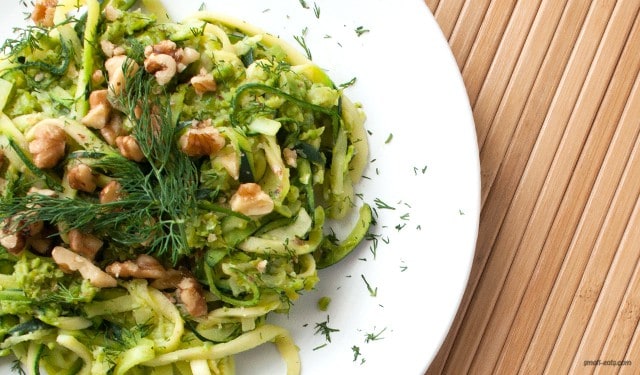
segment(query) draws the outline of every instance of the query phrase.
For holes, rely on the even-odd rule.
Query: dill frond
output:
[[[168,95],[162,91],[157,92],[153,76],[140,70],[129,78],[125,85],[124,94],[117,98],[118,103],[134,124],[132,135],[136,138],[146,159],[147,163],[134,163],[116,153],[104,154],[86,151],[75,154],[93,168],[118,181],[122,187],[123,196],[115,202],[101,203],[94,197],[80,197],[50,196],[39,194],[6,197],[0,201],[0,220],[10,218],[25,228],[33,223],[41,221],[63,225],[69,230],[77,228],[127,246],[131,246],[176,264],[182,256],[190,254],[185,226],[192,214],[197,211],[198,174],[196,167],[190,158],[177,148],[177,126],[173,123]],[[135,116],[137,106],[142,114],[139,118]]]

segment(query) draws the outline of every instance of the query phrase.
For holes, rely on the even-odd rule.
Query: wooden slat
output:
[[[616,249],[613,245],[601,249],[590,258],[590,264],[585,272],[591,278],[606,275],[600,294],[575,356],[571,371],[574,372],[580,369],[585,359],[598,358],[608,334],[615,315],[622,301],[625,289],[619,286],[629,284],[631,275],[640,253],[628,245],[628,238],[623,246]],[[625,218],[621,213],[625,211],[626,207],[632,207],[640,189],[640,161],[636,160],[634,152],[629,163],[629,177],[618,184],[622,190],[627,187],[627,183],[632,186],[621,195],[620,203],[621,207],[613,207],[610,212],[612,216],[605,222],[609,225]],[[626,82],[634,81],[634,77],[629,75],[636,74],[640,68],[640,33],[640,19],[636,18],[635,24],[617,70]],[[627,98],[626,93],[619,87],[625,84],[614,78],[611,82],[611,88],[615,90],[623,103]],[[637,113],[631,118],[625,118],[629,123],[621,120],[622,126],[627,125],[637,132],[639,118]],[[599,257],[610,257],[613,252],[615,256],[609,268],[600,267],[597,263]],[[625,134],[624,137],[633,138],[633,134]],[[613,238],[612,233],[607,232],[607,238]],[[628,227],[626,222],[622,229]],[[630,99],[629,104],[635,104]],[[633,233],[630,237],[635,238]]]
[[[438,21],[445,38],[449,39],[454,28],[459,15],[462,8],[464,4],[464,0],[459,0],[457,1],[449,1],[441,2],[435,11],[434,15]]]
[[[464,364],[459,359],[475,352],[490,319],[493,306],[499,295],[500,288],[503,283],[515,254],[514,250],[518,248],[518,236],[513,236],[514,231],[508,230],[510,235],[499,244],[492,247],[488,242],[486,248],[491,250],[491,254],[470,306],[467,316],[471,314],[475,318],[463,322],[463,331],[459,338],[460,342],[465,344],[459,346],[459,350],[454,350],[451,355],[452,363]],[[514,73],[508,87],[527,87],[527,90],[518,91],[508,90],[508,94],[513,92],[515,96],[505,95],[497,117],[492,122],[496,124],[506,124],[500,128],[500,136],[496,135],[490,138],[491,143],[481,150],[480,158],[482,165],[498,168],[503,156],[510,143],[513,132],[513,128],[518,122],[522,107],[534,82],[545,53],[547,49],[525,49],[517,63]],[[539,32],[540,20],[553,20],[557,23],[563,9],[563,3],[555,1],[544,1],[538,17],[532,28],[530,36],[525,45],[536,43],[548,46],[552,37],[553,32]],[[450,373],[460,373],[468,371],[468,368],[455,366],[450,369]],[[485,182],[496,173],[497,169],[491,173],[483,172],[483,177]],[[484,360],[482,363],[487,366],[494,366],[491,361]],[[485,237],[479,241],[483,243],[490,238]],[[526,224],[526,220],[519,220],[519,224]],[[489,234],[492,230],[487,230],[482,232]],[[523,227],[515,233],[522,233]],[[518,96],[521,92],[526,96]]]
[[[525,44],[523,51],[518,60],[511,78],[507,84],[506,90],[500,102],[487,134],[488,141],[484,143],[480,149],[480,159],[481,165],[486,166],[482,170],[482,204],[484,204],[499,168],[505,158],[506,151],[511,144],[511,140],[516,129],[524,107],[540,70],[543,60],[547,54],[551,42],[564,9],[565,1],[549,0],[543,2],[538,12]]]
[[[640,290],[640,260],[636,265],[612,326],[601,353],[596,358],[607,358],[619,360],[629,360],[626,354],[635,330],[640,320],[640,295],[637,290]],[[636,249],[640,239],[640,200],[637,200],[633,215],[621,247],[637,254]],[[617,278],[608,284],[614,289],[619,288],[619,281]],[[636,108],[640,108],[640,102],[634,101]],[[635,121],[640,120],[640,113],[636,115]],[[600,370],[595,372],[599,374]]]
[[[634,360],[640,356],[640,301],[637,296],[640,283],[640,204],[637,199],[640,193],[640,77],[639,0],[524,0],[439,0],[434,14],[449,40],[467,88],[474,113],[481,154],[483,208],[481,214],[477,250],[467,288],[449,334],[427,374],[459,374],[618,373],[640,373],[640,361],[625,367],[584,366],[584,360]]]
[[[479,92],[483,85],[488,72],[494,59],[497,50],[500,45],[515,5],[516,0],[493,0],[490,5],[486,15],[486,20],[491,22],[483,22],[479,30],[475,41],[461,70],[462,74],[468,93],[471,105],[475,106]],[[477,131],[481,134],[485,125],[484,123],[476,122]]]
[[[527,354],[523,363],[523,373],[535,373],[543,368],[557,338],[563,321],[559,316],[564,317],[567,313],[571,299],[584,269],[584,265],[590,255],[581,245],[583,240],[588,240],[589,231],[575,238],[579,246],[572,247],[564,257],[570,261],[564,262],[561,270],[556,277],[555,284],[550,297],[546,302],[545,309],[537,327]],[[587,77],[581,100],[584,101],[594,97],[606,87],[610,78],[606,72],[611,69],[620,53],[615,50],[620,49],[624,40],[616,37],[616,32],[623,30],[627,31],[629,27],[621,27],[622,21],[634,17],[636,13],[629,11],[628,6],[632,1],[618,3],[611,18],[617,21],[608,23],[608,28],[597,55],[592,64],[589,76]],[[608,19],[601,11],[602,7],[594,6],[596,10],[593,14]],[[594,104],[578,103],[577,109],[586,110]],[[566,143],[575,143],[574,138],[568,136]],[[598,293],[597,289],[588,293]],[[579,257],[578,261],[572,258]],[[564,156],[564,152],[559,153]]]
[[[466,1],[457,19],[456,25],[452,31],[449,41],[451,48],[454,54],[461,70],[464,66],[477,37],[480,29],[483,24],[484,17],[491,3],[491,0],[475,0],[473,1]]]
[[[477,322],[484,323],[492,310],[498,293],[503,286],[505,275],[513,264],[514,250],[523,247],[520,251],[527,255],[532,250],[539,249],[552,226],[560,204],[565,194],[571,173],[574,169],[598,107],[613,69],[605,60],[594,66],[602,66],[602,69],[595,69],[587,79],[581,95],[576,104],[575,111],[571,111],[572,106],[563,106],[567,112],[573,113],[567,121],[553,121],[551,126],[558,125],[564,129],[558,150],[554,152],[554,148],[548,149],[549,145],[557,144],[557,141],[541,144],[544,153],[557,155],[548,173],[542,191],[531,216],[528,220],[515,220],[514,222],[528,224],[523,238],[519,241],[512,231],[503,226],[494,246],[491,256],[469,310],[474,311],[474,319],[467,320],[480,328],[466,329],[460,337],[459,356],[451,356],[452,363],[464,363],[463,358],[476,350],[476,343],[472,341],[477,335],[481,336],[485,329]],[[564,228],[565,237],[573,229],[573,220],[567,220],[556,224]],[[576,216],[580,202],[571,206],[572,212],[571,218]],[[604,47],[614,49],[618,46],[614,43],[603,42]],[[455,366],[451,373],[461,373]],[[525,256],[525,261],[531,261],[531,257]],[[611,56],[603,53],[599,56]],[[529,193],[524,198],[530,198]],[[591,177],[586,173],[585,178]]]
[[[627,360],[640,358],[640,324],[637,324],[631,341],[624,356],[616,360]],[[632,375],[637,374],[637,364],[634,366],[621,366],[619,373],[621,375]]]
[[[436,13],[435,12],[439,3],[439,0],[425,0],[425,2],[432,13]]]
[[[617,244],[615,238],[619,238],[619,233],[626,225],[626,219],[624,215],[619,215],[620,208],[611,219],[605,222],[604,230],[614,227],[613,233],[605,231],[602,238],[606,238],[607,242],[604,246],[599,242],[589,258],[584,274],[572,302],[562,326],[547,365],[547,369],[552,373],[565,373],[570,369],[571,361],[577,353],[579,343],[590,316],[594,313],[593,309],[602,288],[609,267],[601,267],[602,264],[610,265],[616,250]],[[626,25],[626,22],[633,22],[638,10],[628,3],[624,7],[620,2],[611,20],[621,17],[617,25]],[[614,45],[612,39],[623,40],[624,37],[617,33],[627,33],[628,27],[610,28],[603,42],[606,47]],[[592,81],[600,80],[608,85],[607,79],[594,70]],[[614,58],[616,53],[602,53],[603,59],[602,65],[610,65],[603,57]],[[621,83],[612,81],[610,88],[614,95],[618,94],[616,84]],[[604,113],[610,113],[609,102],[602,106]],[[626,99],[626,95],[623,91],[619,96],[623,104]],[[629,202],[623,202],[623,208],[633,204],[633,200]],[[633,71],[631,67],[622,72]],[[610,122],[603,125],[611,127]],[[637,44],[639,40],[633,40]],[[569,277],[575,277],[574,273]],[[637,52],[633,55],[638,56]]]
[[[557,273],[566,255],[564,241],[572,236],[561,226],[547,241],[530,280],[526,287],[526,291],[511,330],[505,344],[499,360],[497,369],[512,368],[521,362],[529,342],[539,320],[541,312],[544,308]],[[617,180],[625,160],[623,155],[605,163],[618,162],[617,167],[608,164],[602,169],[608,172],[602,175],[594,190],[597,198],[592,198],[588,204],[589,209],[578,227],[574,241],[570,246],[569,255],[578,250],[592,247],[599,227],[603,222],[607,207],[608,199],[601,198],[611,195],[616,187],[612,182]],[[530,357],[525,361],[540,360],[538,356]],[[566,292],[565,288],[557,287],[558,292]],[[567,204],[572,205],[571,193]],[[625,149],[629,147],[617,145],[616,150],[619,146]]]

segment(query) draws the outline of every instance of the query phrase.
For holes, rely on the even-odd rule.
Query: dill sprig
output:
[[[312,61],[312,55],[310,49],[307,44],[305,37],[305,32],[303,31],[302,35],[296,36],[294,36],[294,40],[302,47],[305,53],[307,58]]]
[[[47,35],[48,29],[44,27],[35,25],[30,25],[24,28],[16,27],[12,30],[17,37],[6,39],[0,48],[5,55],[10,56],[14,56],[28,48],[30,51],[41,50],[42,48],[40,43],[42,38]]]
[[[144,210],[151,216],[151,223],[145,223],[152,228],[150,248],[159,255],[170,254],[173,264],[182,256],[189,253],[186,236],[185,223],[196,208],[197,184],[198,180],[197,169],[192,160],[184,153],[179,150],[177,145],[178,127],[174,124],[171,110],[169,94],[156,84],[153,77],[140,68],[125,84],[124,94],[117,98],[129,118],[135,125],[132,134],[136,139],[150,166],[150,171],[146,174],[142,184],[136,184],[136,181],[124,180],[123,188],[130,184],[131,191],[126,191],[134,198],[139,198],[143,201],[147,200],[151,205]],[[135,115],[139,107],[139,118]]]
[[[163,92],[151,92],[159,88],[153,82],[154,77],[141,70],[128,77],[122,94],[116,98],[118,108],[122,108],[134,125],[133,134],[148,162],[135,164],[116,153],[110,154],[82,152],[77,156],[94,169],[102,172],[119,182],[122,187],[123,196],[118,200],[108,203],[100,203],[96,198],[53,196],[38,194],[6,197],[0,201],[0,219],[12,218],[24,228],[35,222],[43,221],[62,225],[68,229],[78,228],[124,245],[134,247],[168,260],[175,264],[181,257],[190,253],[185,226],[191,214],[196,211],[197,170],[190,158],[178,149],[176,139],[178,130],[173,122],[169,102],[169,95]],[[140,108],[142,113],[139,118],[135,116],[136,108]]]

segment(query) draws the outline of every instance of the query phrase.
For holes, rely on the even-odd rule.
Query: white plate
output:
[[[475,129],[466,93],[457,66],[436,22],[422,0],[333,0],[313,1],[287,0],[204,0],[207,9],[226,13],[245,20],[296,45],[295,36],[304,35],[314,61],[327,71],[336,83],[344,83],[356,77],[358,82],[345,92],[351,99],[362,103],[368,117],[372,162],[364,174],[368,177],[358,187],[365,201],[373,204],[384,202],[396,209],[377,208],[377,225],[374,230],[378,239],[375,251],[373,241],[365,241],[353,254],[337,265],[321,272],[317,289],[302,296],[293,307],[289,316],[273,316],[271,320],[290,329],[300,350],[304,375],[327,374],[389,374],[422,375],[439,348],[455,314],[467,281],[475,246],[479,213],[479,168]],[[284,366],[274,348],[267,345],[237,357],[238,375],[284,374]],[[2,2],[0,18],[0,36],[7,36],[24,10],[16,1]],[[174,19],[180,19],[201,8],[202,0],[165,1]],[[315,331],[316,324],[328,321],[327,326],[339,330],[330,334],[331,342]],[[317,306],[318,298],[331,297],[328,311],[320,311]]]

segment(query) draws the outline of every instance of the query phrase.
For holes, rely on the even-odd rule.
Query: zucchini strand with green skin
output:
[[[335,108],[328,108],[310,103],[304,100],[295,97],[277,88],[259,83],[247,83],[238,87],[231,101],[232,112],[230,116],[231,122],[234,127],[239,127],[240,125],[237,118],[238,102],[239,98],[244,91],[258,90],[277,95],[305,109],[326,114],[331,117],[333,127],[334,135],[336,135],[341,122],[339,107]]]
[[[340,218],[346,214],[346,207],[350,204],[351,190],[347,191],[343,190],[346,181],[349,177],[348,165],[349,161],[347,157],[348,151],[348,135],[340,115],[341,99],[337,107],[332,108],[328,108],[313,104],[300,99],[288,94],[277,88],[259,83],[247,83],[239,87],[236,91],[232,99],[231,104],[232,112],[230,116],[232,126],[237,127],[241,126],[237,117],[240,97],[244,92],[253,90],[262,91],[277,95],[288,101],[294,103],[302,108],[322,113],[331,117],[332,121],[333,137],[334,143],[331,157],[329,203],[333,206],[329,212],[331,217]]]
[[[255,283],[247,280],[251,291],[251,298],[247,300],[244,300],[229,296],[218,289],[215,283],[215,281],[212,267],[209,265],[205,265],[204,267],[207,280],[210,290],[215,296],[219,298],[224,302],[228,303],[235,306],[242,306],[246,307],[255,306],[259,301],[261,293],[259,289]]]
[[[87,94],[89,90],[90,77],[94,70],[94,61],[93,56],[95,52],[96,38],[97,30],[100,17],[100,6],[97,0],[87,0],[87,15],[84,35],[84,39],[82,61],[82,68],[77,85],[76,96],[76,109],[77,117],[81,118],[86,115],[89,106],[87,98]]]
[[[35,375],[40,375],[40,360],[46,346],[42,343],[31,342],[29,346],[27,360],[29,367],[30,374]]]
[[[372,221],[372,212],[370,206],[366,204],[363,204],[359,211],[359,217],[350,234],[339,244],[334,244],[328,241],[323,242],[316,254],[316,264],[319,269],[326,268],[338,262],[351,253],[364,238],[368,231]]]

